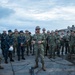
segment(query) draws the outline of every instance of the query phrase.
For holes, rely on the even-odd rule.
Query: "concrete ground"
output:
[[[72,63],[68,61],[63,58],[59,57],[61,58],[57,57],[54,59],[50,58],[52,59],[48,59],[48,57],[45,57],[45,63],[46,71],[43,71],[41,68],[40,58],[39,61],[39,67],[38,68],[34,70],[34,75],[75,75],[75,65]],[[32,75],[29,73],[29,69],[35,65],[35,56],[29,55],[31,56],[26,56],[26,60],[17,61],[19,60],[17,60],[17,56],[15,57],[14,58],[15,61],[14,62],[10,62],[8,59],[9,63],[7,64],[4,63],[4,58],[2,61],[2,65],[4,68],[2,71],[0,68],[0,75]]]

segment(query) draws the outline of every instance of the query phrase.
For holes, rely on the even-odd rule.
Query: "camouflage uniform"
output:
[[[5,69],[1,66],[1,62],[2,58],[0,56],[0,69]],[[1,48],[1,33],[0,35],[0,50]]]
[[[2,35],[1,33],[1,43],[2,55],[4,56],[5,44],[5,39],[7,36],[7,35],[6,31],[3,31]]]
[[[40,33],[35,33],[37,34],[34,34],[32,39],[33,41],[31,42],[36,42],[34,44],[35,56],[36,54],[35,58],[36,64],[34,68],[37,68],[38,66],[38,58],[40,55],[42,66],[42,68],[45,72],[46,69],[44,67],[44,48],[43,44],[45,40],[45,39],[44,35]],[[40,30],[40,27],[38,26],[37,25],[36,30]],[[39,42],[40,42],[40,43],[39,44]]]
[[[65,37],[65,54],[69,53],[70,51],[69,45],[70,37],[69,33],[67,32],[66,36]]]
[[[56,40],[53,30],[50,36],[48,36],[48,43],[50,55],[50,59],[51,57],[55,58],[55,51],[56,45],[55,40]]]
[[[64,40],[65,38],[63,33],[61,33],[60,38],[60,44],[61,48],[62,52],[61,50],[62,54],[63,55],[65,42]]]
[[[30,53],[32,53],[32,43],[31,45],[32,37],[31,32],[29,32],[30,39],[29,42]]]
[[[30,38],[29,31],[28,30],[24,31],[27,32],[25,34],[26,42],[27,54],[28,56],[29,54],[29,44]]]
[[[47,34],[46,38],[47,37],[46,39],[47,43],[46,49],[47,53],[49,53],[49,49],[48,42],[48,38],[50,35],[50,31],[48,29]]]
[[[8,30],[8,34],[6,38],[5,39],[5,48],[4,53],[5,63],[8,63],[8,61],[7,61],[9,56],[10,60],[10,61],[14,62],[14,60],[12,58],[12,51],[9,50],[10,47],[13,46],[13,42],[14,40],[12,36],[12,31],[10,30]]]
[[[75,54],[75,49],[74,51],[75,45],[75,35],[73,34],[75,34],[72,30],[70,37],[70,43],[69,41],[70,45],[70,54]]]
[[[19,35],[17,30],[16,29],[13,35],[12,35],[14,39],[14,41],[13,48],[14,46],[13,54],[15,55],[16,52],[18,47],[18,43],[17,39]]]
[[[57,56],[60,56],[60,34],[59,36],[58,32],[57,30],[55,35],[56,41],[56,46]]]
[[[45,33],[46,29],[44,28],[42,29],[43,33],[44,37],[45,37],[45,41],[43,45],[44,45],[44,53],[47,57],[47,52],[46,48],[47,44],[47,39],[46,41],[47,37],[47,34]]]

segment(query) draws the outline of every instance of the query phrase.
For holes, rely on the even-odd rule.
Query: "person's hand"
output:
[[[38,41],[38,44],[41,44],[42,42],[43,41]]]
[[[35,44],[35,41],[32,41],[32,44]]]
[[[23,43],[21,43],[21,46],[23,46]]]

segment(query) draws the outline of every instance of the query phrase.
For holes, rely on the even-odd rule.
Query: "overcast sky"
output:
[[[61,29],[67,28],[67,26],[71,26],[75,24],[75,0],[0,0],[0,31],[7,29],[7,30],[10,29],[15,30],[13,29],[23,30],[27,30],[27,29],[33,33],[35,30],[35,28],[38,24],[41,28],[46,28],[46,30],[50,30]]]

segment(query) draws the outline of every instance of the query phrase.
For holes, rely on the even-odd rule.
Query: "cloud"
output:
[[[67,1],[63,0],[62,1],[56,0],[0,0],[0,9],[1,13],[0,16],[1,14],[0,26],[5,28],[8,29],[12,29],[14,30],[16,28],[20,30],[21,29],[25,30],[26,29],[27,29],[33,32],[36,26],[38,25],[42,28],[44,27],[48,29],[49,30],[53,30],[58,29],[65,28],[69,25],[71,25],[75,23],[74,21],[75,19],[75,9],[74,11],[75,7],[75,3],[74,3],[75,1],[73,0],[65,0]]]
[[[59,19],[66,20],[74,20],[75,18],[74,17],[75,13],[74,13],[75,6],[69,6],[63,7],[56,4],[61,4],[62,3],[64,5],[69,4],[67,3],[72,4],[73,2],[69,0],[67,1],[63,0],[62,2],[57,0],[51,0],[53,1],[49,0],[48,1],[44,0],[39,0],[41,1],[35,0],[37,1],[31,0],[20,0],[22,1],[15,0],[11,1],[13,0],[9,0],[7,5],[6,3],[5,6],[9,7],[7,8],[12,8],[15,12],[14,16],[13,14],[12,16],[18,20],[19,17],[19,21],[21,18],[21,20],[25,19],[38,20],[45,20],[43,21],[50,20],[61,20]],[[71,12],[72,10],[73,12]]]
[[[0,18],[4,18],[8,17],[15,12],[12,10],[12,9],[0,7]]]
[[[28,10],[24,10],[23,8],[15,8],[16,14],[15,15],[19,18],[22,20],[23,19],[27,19],[26,18],[28,19],[35,20],[40,20],[38,21],[43,20],[45,21],[50,20],[61,20],[59,19],[66,20],[75,20],[74,14],[75,16],[75,9],[74,11],[75,7],[75,6],[69,7],[70,6],[66,7],[57,7],[50,10],[44,12],[40,12],[36,10],[30,10],[32,9]],[[16,12],[16,10],[17,10],[17,11]],[[22,19],[21,19],[21,18],[22,18]]]

